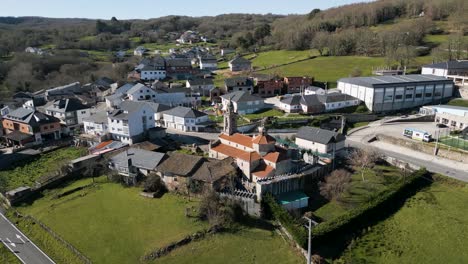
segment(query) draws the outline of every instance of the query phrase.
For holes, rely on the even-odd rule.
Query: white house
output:
[[[210,55],[200,56],[199,57],[199,66],[201,70],[217,70],[218,66],[217,60],[215,56],[208,54]]]
[[[139,66],[138,70],[140,73],[140,79],[143,80],[148,81],[157,80],[161,80],[165,79],[167,75],[166,68],[166,64],[165,59],[159,56],[156,57],[149,61],[145,61],[145,63],[140,66]]]
[[[401,76],[382,76],[366,77],[344,78],[338,80],[338,88],[343,94],[347,94],[357,98],[365,103],[368,109],[374,112],[378,112],[397,111],[402,109],[411,108],[427,104],[440,104],[452,97],[454,85],[452,81],[440,76],[430,75],[403,75]]]
[[[325,108],[325,111],[332,111],[348,107],[355,106],[360,104],[360,100],[355,97],[346,94],[338,93],[330,93],[325,95],[319,96],[319,99],[323,104]]]
[[[142,56],[146,53],[147,49],[145,47],[141,46],[137,47],[134,51],[134,55],[137,56]]]
[[[422,74],[430,74],[434,75],[448,78],[454,80],[455,82],[460,81],[461,85],[465,85],[468,81],[468,60],[460,60],[458,61],[450,61],[425,65],[422,68]]]
[[[211,125],[207,114],[191,108],[179,106],[167,111],[163,112],[163,119],[165,127],[179,130],[184,131],[192,131],[203,132],[208,125]]]
[[[232,103],[235,113],[242,114],[248,114],[256,112],[261,110],[265,108],[264,99],[260,97],[253,95],[246,91],[237,91],[221,96],[222,103],[223,107],[223,110],[226,110],[230,102]]]
[[[310,86],[304,89],[304,94],[307,95],[315,94],[320,95],[325,95],[326,92],[325,89],[318,87],[314,86]]]
[[[455,106],[447,105],[434,105],[432,106],[423,106],[420,110],[420,114],[427,115],[434,115],[436,123],[445,125],[450,128],[454,130],[463,130],[468,128],[468,107]]]
[[[153,89],[140,83],[134,85],[131,89],[127,91],[127,95],[129,100],[132,101],[144,101],[153,100],[156,98],[156,94],[157,94]]]
[[[297,133],[295,142],[298,147],[302,149],[308,150],[322,154],[330,154],[332,155],[337,153],[344,149],[345,145],[345,136],[339,133],[331,131],[313,127],[301,127]]]
[[[46,108],[46,113],[59,119],[60,119],[62,124],[66,125],[69,129],[73,130],[75,129],[79,129],[83,123],[83,119],[89,117],[91,109],[87,106],[82,104],[78,99],[74,98],[67,99],[63,99],[54,101],[53,103]]]
[[[109,130],[114,140],[118,140],[124,143],[133,144],[143,139],[148,129],[155,127],[155,110],[151,102],[145,102],[125,101],[120,104],[119,108],[107,113]]]
[[[197,93],[199,93],[203,96],[210,96],[210,91],[215,88],[215,86],[213,80],[208,78],[197,78],[199,79],[187,80],[186,83],[186,87]]]
[[[100,138],[104,137],[109,133],[107,112],[97,112],[97,113],[90,115],[90,116],[83,119],[84,129],[85,134],[94,137]]]
[[[197,106],[201,104],[201,95],[198,93],[191,92],[191,90],[184,88],[168,88],[164,89],[156,89],[157,96],[153,100],[154,102],[171,106],[186,106],[193,107]]]

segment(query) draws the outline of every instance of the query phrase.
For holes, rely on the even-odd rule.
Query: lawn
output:
[[[21,262],[15,257],[13,253],[6,248],[3,243],[0,243],[0,263],[7,264],[20,264]]]
[[[318,52],[314,50],[297,51],[279,50],[274,50],[272,51],[262,52],[257,55],[252,61],[253,66],[261,68],[275,66],[293,62],[309,58],[312,56],[318,56]]]
[[[273,69],[259,72],[268,73],[277,73],[283,76],[313,76],[318,81],[335,83],[339,78],[349,77],[355,68],[359,68],[362,72],[363,76],[371,75],[373,66],[374,68],[386,65],[385,64],[385,58],[377,57],[351,56],[330,56],[326,57],[317,57],[317,58],[280,67]]]
[[[221,263],[225,264],[250,263],[276,263],[280,264],[293,263],[304,263],[304,258],[292,250],[290,245],[285,242],[283,238],[274,231],[266,230],[255,228],[243,229],[235,233],[226,233],[218,234],[175,250],[168,255],[154,262],[155,263],[175,264],[204,263]]]
[[[276,109],[265,109],[252,114],[248,114],[244,115],[244,117],[251,120],[260,119],[267,117],[279,117],[284,115],[285,114],[281,111]]]
[[[1,186],[0,190],[10,190],[22,186],[33,186],[36,180],[42,176],[55,171],[63,164],[67,161],[77,158],[85,154],[86,149],[71,147],[56,150],[39,156],[32,159],[18,161],[16,164],[13,164],[14,168],[7,170],[0,171],[1,182],[4,182],[4,186]]]
[[[316,209],[313,213],[324,221],[327,221],[339,216],[352,209],[358,207],[368,201],[374,195],[388,188],[392,184],[402,179],[402,174],[398,168],[387,165],[377,165],[374,169],[365,171],[364,176],[365,181],[363,181],[361,172],[358,169],[352,176],[352,180],[348,189],[339,199],[330,201],[326,203],[322,206]]]
[[[450,101],[446,104],[454,106],[468,107],[468,100],[460,99],[454,99]]]
[[[17,208],[23,213],[32,215],[47,225],[96,263],[137,263],[144,254],[205,228],[206,224],[185,216],[185,207],[196,204],[181,197],[169,193],[158,199],[150,199],[139,196],[140,188],[126,188],[118,184],[105,182],[93,187],[89,187],[61,198],[56,199],[56,194],[61,193],[66,190],[53,190],[46,194],[44,198],[37,200],[31,205]],[[76,182],[67,188],[67,190],[89,184],[91,180],[87,179]]]
[[[372,227],[360,238],[354,242],[342,257],[344,263],[462,263],[468,263],[468,255],[466,238],[468,234],[468,224],[466,216],[468,212],[468,186],[460,182],[454,183],[451,179],[450,182],[444,181],[437,181],[430,186],[424,189],[408,200],[400,210],[389,218]]]

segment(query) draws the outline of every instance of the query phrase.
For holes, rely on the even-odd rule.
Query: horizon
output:
[[[234,3],[224,2],[213,4],[214,0],[199,0],[198,2],[183,0],[174,0],[170,2],[158,3],[163,1],[141,0],[137,5],[127,2],[106,0],[100,1],[84,0],[71,2],[58,0],[45,0],[41,1],[29,0],[20,1],[14,0],[7,0],[0,11],[0,17],[31,17],[85,19],[97,19],[108,20],[114,17],[120,20],[141,20],[158,18],[168,16],[183,16],[196,17],[215,16],[229,14],[254,14],[263,15],[267,14],[282,15],[300,15],[307,14],[312,10],[316,8],[323,10],[343,5],[362,2],[371,2],[368,0],[334,0],[328,1],[320,0],[316,1],[304,0],[297,0],[285,6],[284,3],[269,3],[265,8],[263,1],[253,3],[247,0],[239,0]],[[155,6],[154,10],[151,8],[143,8],[146,6]],[[29,8],[23,8],[26,4]]]

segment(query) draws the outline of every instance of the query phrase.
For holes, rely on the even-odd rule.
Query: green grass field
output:
[[[244,117],[251,120],[260,119],[267,117],[279,117],[284,115],[285,114],[281,111],[276,109],[266,109],[258,112],[257,113],[249,114],[244,115]]]
[[[20,264],[21,262],[15,257],[13,253],[6,248],[3,244],[4,243],[0,243],[0,263],[7,264]]]
[[[47,225],[96,263],[137,263],[144,254],[205,228],[206,224],[185,216],[185,207],[195,204],[173,194],[166,194],[160,199],[148,199],[139,195],[140,188],[125,188],[118,184],[110,183],[101,183],[94,187],[90,187],[59,199],[55,199],[55,195],[66,190],[89,184],[91,180],[87,179],[75,183],[63,190],[53,190],[46,194],[44,198],[35,201],[32,205],[19,207],[18,210],[26,214],[32,215]]]
[[[22,160],[14,164],[15,168],[13,169],[0,171],[0,177],[5,183],[0,189],[9,190],[22,186],[33,186],[36,180],[42,176],[55,171],[63,164],[68,161],[79,157],[85,154],[86,149],[70,147],[60,149],[44,154],[30,160]]]
[[[263,71],[259,71],[265,73],[277,73],[283,76],[313,76],[317,82],[318,81],[335,83],[338,79],[349,76],[355,68],[359,68],[362,72],[363,76],[371,75],[373,67],[385,66],[385,59],[380,57],[347,56],[330,56],[328,57],[318,57],[314,59],[279,67],[274,69]]]
[[[327,221],[343,214],[348,211],[361,205],[369,200],[374,195],[384,190],[394,183],[401,179],[402,179],[402,174],[398,168],[384,165],[378,165],[372,170],[365,170],[364,177],[365,181],[362,180],[361,172],[358,169],[352,176],[352,180],[348,189],[338,200],[333,200],[326,203],[322,206],[314,211],[314,215],[319,216],[322,220]]]
[[[252,65],[255,67],[263,68],[292,62],[309,58],[312,56],[319,56],[318,52],[315,50],[296,51],[280,50],[274,50],[272,51],[262,52],[258,54],[259,55],[252,60]],[[248,56],[251,57],[253,56]]]
[[[456,106],[467,107],[468,107],[468,100],[460,99],[454,99],[450,101],[449,100],[448,105]]]
[[[409,199],[400,210],[389,218],[373,227],[360,238],[354,242],[342,257],[343,263],[424,263],[429,264],[434,263],[467,263],[468,255],[466,238],[468,234],[468,225],[466,216],[468,212],[468,185],[461,183],[456,184],[444,182],[436,182]]]
[[[304,263],[304,258],[292,250],[290,245],[285,242],[282,237],[274,231],[265,230],[256,228],[251,228],[247,229],[243,229],[235,233],[224,233],[215,235],[201,241],[194,242],[184,247],[177,249],[166,256],[153,263],[178,264],[201,263],[220,263],[224,264],[251,263],[273,263],[277,264],[298,263]]]

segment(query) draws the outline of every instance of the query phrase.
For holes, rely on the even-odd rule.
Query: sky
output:
[[[336,6],[357,2],[363,2],[363,0],[116,0],[115,0],[0,0],[0,16],[36,16],[62,18],[91,18],[110,19],[113,15],[119,19],[143,19],[154,18],[169,15],[206,16],[211,16],[228,13],[255,13],[264,14],[268,13],[281,14],[304,14],[310,12],[313,8],[325,9]]]

